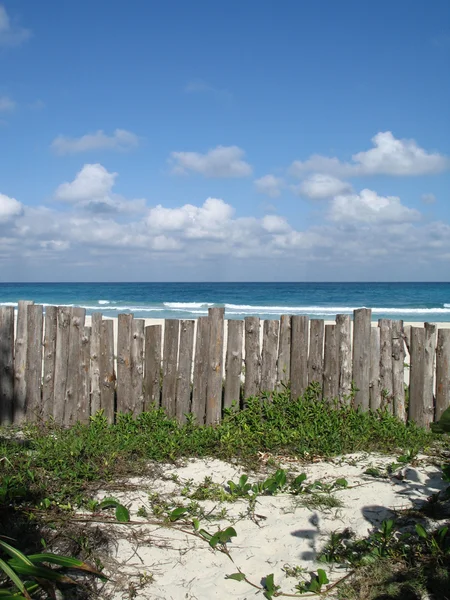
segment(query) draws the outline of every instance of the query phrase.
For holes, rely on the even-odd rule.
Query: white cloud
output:
[[[423,193],[421,197],[422,202],[426,204],[432,204],[436,202],[436,198],[434,194],[432,193]]]
[[[60,185],[57,189],[54,196],[56,200],[63,202],[98,213],[107,212],[121,212],[125,213],[142,212],[145,208],[145,200],[127,200],[120,196],[112,193],[112,189],[118,174],[113,172],[108,172],[106,168],[98,164],[85,164],[72,182],[66,182]]]
[[[16,106],[16,102],[7,96],[0,96],[0,112],[5,112],[14,110]]]
[[[374,191],[367,189],[363,189],[360,193],[337,195],[331,202],[330,209],[328,215],[332,221],[350,222],[354,221],[364,223],[402,223],[414,221],[420,219],[420,214],[417,210],[409,208],[403,205],[398,197],[390,196],[384,197],[379,195]]]
[[[245,152],[237,146],[218,146],[204,154],[196,152],[172,152],[170,160],[173,165],[172,172],[175,174],[184,174],[190,171],[196,172],[211,178],[236,178],[249,176],[252,172],[252,167],[246,162],[243,159]]]
[[[299,186],[295,186],[295,191],[302,195],[314,200],[325,199],[347,192],[351,192],[352,186],[347,182],[345,182],[331,175],[320,173],[314,173],[302,182]]]
[[[286,220],[286,219],[277,215],[265,215],[262,220],[262,226],[264,230],[270,233],[285,233],[293,230]]]
[[[16,199],[0,193],[0,223],[4,223],[8,222],[17,217],[21,216],[23,212],[23,205]]]
[[[110,137],[101,130],[99,130],[95,133],[85,135],[78,138],[72,138],[61,135],[54,139],[50,147],[59,155],[87,152],[95,150],[108,150],[127,151],[137,147],[139,144],[139,138],[135,133],[120,129],[116,129]]]
[[[281,192],[281,188],[283,187],[284,183],[283,179],[278,178],[271,174],[268,174],[254,181],[254,183],[256,188],[259,193],[267,195],[273,198],[280,196]]]
[[[4,6],[0,4],[0,46],[18,46],[28,39],[31,35],[31,31],[27,29],[16,26],[12,23],[10,18],[8,15]]]
[[[412,176],[434,174],[450,169],[450,158],[435,152],[430,153],[422,148],[413,140],[395,138],[391,131],[377,133],[372,139],[374,147],[366,151],[357,153],[352,156],[352,162],[342,162],[337,158],[332,158],[319,155],[314,155],[305,161],[294,161],[290,168],[290,173],[295,176],[302,177],[306,173],[315,171],[325,173],[339,177],[348,177],[374,175]]]

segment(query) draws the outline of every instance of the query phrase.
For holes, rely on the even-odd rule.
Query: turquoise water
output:
[[[332,318],[338,313],[350,313],[356,308],[364,307],[373,308],[373,319],[385,317],[410,321],[450,321],[450,283],[22,283],[0,283],[0,305],[16,305],[18,300],[29,300],[46,305],[73,305],[85,307],[88,314],[99,310],[106,316],[117,316],[120,312],[133,313],[136,317],[165,318],[194,318],[207,314],[209,306],[224,306],[227,318],[243,318],[252,314],[264,318],[276,318],[281,314],[303,314],[315,318]]]

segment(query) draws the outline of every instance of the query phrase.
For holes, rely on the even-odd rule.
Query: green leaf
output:
[[[128,510],[124,505],[120,504],[116,507],[115,515],[118,522],[129,522],[130,520],[130,515]]]
[[[323,569],[318,569],[317,573],[318,577],[318,581],[320,585],[321,586],[326,584],[329,583],[326,573]]]
[[[301,485],[307,478],[306,474],[304,473],[302,473],[293,480],[293,485]]]
[[[42,553],[40,554],[28,555],[27,558],[34,564],[45,562],[68,568],[81,570],[104,577],[105,576],[88,564],[84,562],[74,558],[47,553]],[[11,564],[16,561],[13,559],[9,562]]]
[[[21,552],[16,548],[8,544],[2,540],[0,540],[0,545],[4,550],[7,554],[18,561],[23,564],[30,565],[32,564],[30,560]]]
[[[115,508],[121,504],[115,499],[113,498],[107,498],[100,502],[99,507],[101,509],[111,508]]]
[[[21,580],[11,566],[1,559],[0,560],[0,568],[7,576],[24,596],[27,600],[31,600],[31,596],[28,593],[23,582]]]
[[[209,541],[211,540],[213,536],[210,533],[203,529],[200,529],[198,533],[202,537],[206,540]]]
[[[264,586],[267,591],[271,593],[275,592],[274,576],[273,572],[272,574],[267,575],[264,582]]]
[[[195,531],[198,531],[200,526],[200,523],[198,519],[196,518],[193,519],[193,524]]]
[[[239,484],[242,489],[248,481],[248,476],[245,474],[244,474],[240,477],[239,482]]]
[[[54,570],[44,567],[37,566],[30,564],[31,565],[19,564],[14,564],[14,570],[18,573],[25,576],[29,577],[33,577],[40,578],[52,581],[56,581],[61,583],[76,584],[76,583],[73,579]]]
[[[340,487],[345,488],[348,486],[348,481],[344,478],[343,478],[336,479],[335,484],[335,485]]]
[[[230,579],[238,581],[242,581],[245,580],[246,577],[244,573],[238,572],[239,573],[234,573],[230,575],[226,575],[225,579]]]
[[[169,518],[172,522],[177,520],[183,516],[189,511],[186,507],[179,507],[175,509],[169,514]]]
[[[429,538],[428,537],[428,535],[426,531],[422,525],[417,523],[415,526],[416,533],[422,538],[425,539]]]

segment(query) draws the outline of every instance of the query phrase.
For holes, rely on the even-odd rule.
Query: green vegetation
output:
[[[158,465],[192,457],[212,457],[237,461],[249,468],[260,466],[259,453],[268,454],[275,465],[279,457],[324,458],[359,451],[397,452],[409,448],[382,473],[372,469],[372,476],[388,477],[398,468],[414,461],[417,451],[433,447],[437,436],[412,424],[403,424],[387,411],[364,413],[350,405],[344,407],[321,400],[319,387],[312,385],[301,399],[291,401],[288,390],[271,394],[271,402],[261,402],[261,398],[250,398],[244,410],[233,407],[226,411],[222,422],[214,426],[199,426],[190,415],[182,426],[159,409],[153,409],[135,418],[129,415],[119,415],[116,424],[110,426],[101,412],[94,416],[88,426],[80,424],[65,430],[52,422],[25,427],[19,438],[13,429],[0,430],[0,535],[5,541],[0,543],[0,597],[35,598],[43,588],[51,599],[55,588],[76,582],[65,571],[76,569],[98,578],[101,567],[92,551],[92,541],[79,523],[73,531],[68,526],[64,533],[66,545],[59,548],[65,555],[48,552],[45,537],[53,525],[80,508],[96,513],[113,509],[107,516],[125,524],[130,521],[129,510],[114,498],[108,497],[99,502],[92,499],[99,490],[120,479],[158,473]],[[294,496],[297,505],[324,510],[339,507],[341,502],[332,493],[349,485],[344,478],[331,483],[307,482],[305,473],[292,478],[281,468],[263,480],[244,475],[224,488],[207,477],[201,484],[181,483],[181,494],[190,504],[172,506],[154,493],[149,498],[151,517],[168,526],[183,526],[214,548],[230,556],[227,544],[240,533],[232,527],[210,533],[200,526],[200,520],[224,519],[227,509],[206,515],[198,502],[205,499],[222,502],[249,501],[247,516],[254,517],[255,497],[286,492]],[[435,533],[415,528],[407,544],[391,521],[365,540],[354,540],[349,532],[335,535],[322,555],[323,561],[342,562],[356,570],[355,576],[338,587],[347,590],[341,598],[371,598],[377,595],[358,595],[359,574],[371,568],[376,572],[381,561],[388,561],[391,568],[378,571],[392,576],[399,563],[425,577],[418,565],[423,558],[434,581],[448,582],[442,574],[448,566],[448,531],[444,525]],[[319,594],[326,591],[328,582],[325,572],[320,569],[301,578],[296,594]],[[271,573],[258,585],[240,571],[228,576],[257,588],[268,598],[284,595]],[[147,508],[141,507],[136,516],[149,519]],[[86,563],[87,558],[96,565],[95,569]],[[301,575],[301,567],[295,567],[293,572]],[[78,559],[68,559],[67,554],[75,555]],[[51,584],[45,583],[44,570]],[[17,594],[10,596],[15,585]]]

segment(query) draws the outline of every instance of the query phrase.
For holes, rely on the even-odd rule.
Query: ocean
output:
[[[450,283],[203,283],[0,283],[0,305],[17,305],[18,300],[32,300],[36,303],[47,305],[83,306],[89,314],[98,310],[106,316],[116,316],[120,313],[131,313],[140,318],[195,318],[207,314],[209,306],[224,306],[226,318],[244,318],[251,315],[267,318],[277,318],[282,314],[308,315],[312,318],[332,319],[338,313],[352,313],[353,309],[362,307],[373,308],[373,319],[384,318],[402,319],[406,321],[450,321]]]

